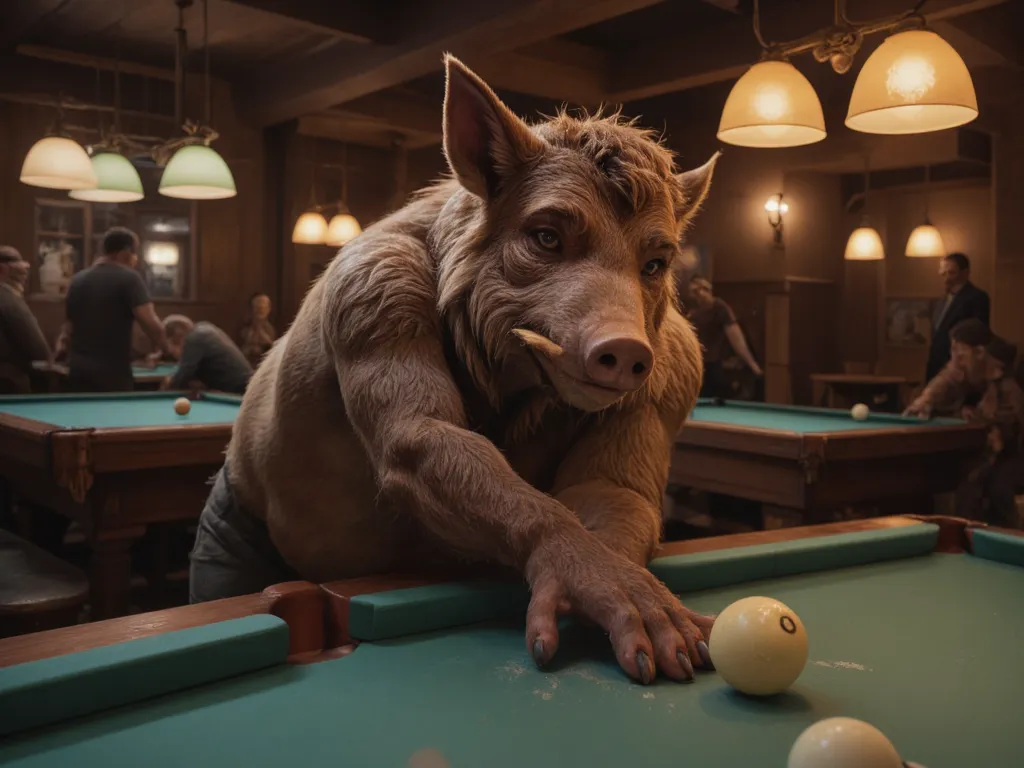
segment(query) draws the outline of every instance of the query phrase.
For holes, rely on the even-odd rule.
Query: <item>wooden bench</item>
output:
[[[89,586],[87,577],[81,570],[7,531],[0,529],[0,638],[75,624],[88,598]]]

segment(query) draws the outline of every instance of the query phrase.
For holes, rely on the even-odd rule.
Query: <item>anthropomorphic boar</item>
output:
[[[616,118],[558,116],[531,128],[511,113],[478,76],[448,57],[443,146],[453,174],[345,246],[310,291],[288,333],[273,347],[253,378],[238,417],[227,458],[203,515],[193,559],[192,598],[197,601],[254,591],[290,577],[324,581],[427,564],[440,558],[497,563],[520,570],[533,592],[527,618],[527,647],[541,666],[557,652],[557,616],[574,610],[607,630],[624,671],[646,684],[659,670],[676,680],[692,680],[693,665],[710,666],[705,638],[713,620],[691,613],[643,567],[659,543],[661,495],[668,476],[671,442],[695,401],[701,379],[700,351],[692,330],[676,311],[669,264],[678,252],[681,235],[709,188],[714,161],[688,173],[674,174],[672,155],[645,132]]]

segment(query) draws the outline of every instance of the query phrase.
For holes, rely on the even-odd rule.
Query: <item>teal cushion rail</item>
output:
[[[651,570],[674,591],[681,593],[726,586],[747,581],[860,565],[926,554],[933,551],[938,538],[938,526],[921,524],[907,527],[846,534],[655,559],[650,565]],[[381,640],[488,620],[521,615],[528,602],[527,588],[522,584],[448,583],[355,596],[350,600],[349,631],[353,638],[361,640]]]
[[[1024,566],[1024,537],[976,528],[972,533],[973,547],[973,554],[984,559],[1019,566]]]
[[[135,703],[158,696],[284,663],[288,655],[289,634],[287,624],[278,617],[258,615],[154,636],[0,669],[0,737],[108,709]]]

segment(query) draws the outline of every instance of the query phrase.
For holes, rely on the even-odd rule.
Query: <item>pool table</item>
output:
[[[135,391],[152,391],[157,390],[164,379],[177,371],[177,365],[173,363],[162,363],[155,366],[149,366],[142,364],[134,364],[132,368]],[[68,367],[61,363],[49,363],[38,361],[33,363],[33,369],[45,377],[45,390],[51,393],[63,392],[67,390]]]
[[[957,419],[924,420],[892,414],[871,413],[866,421],[854,421],[849,411],[758,403],[701,399],[675,441],[669,481],[679,485],[802,511],[809,522],[817,521],[825,513],[849,506],[883,503],[903,505],[901,511],[930,512],[930,496],[956,489],[965,466],[985,447],[984,429]]]
[[[1024,662],[1019,643],[1024,627],[1024,537],[970,526],[965,521],[898,517],[744,534],[667,545],[650,568],[696,610],[715,612],[739,597],[763,593],[782,600],[801,616],[809,634],[809,662],[790,691],[756,700],[734,692],[714,673],[701,672],[690,686],[661,679],[646,687],[630,681],[618,668],[602,631],[568,622],[550,668],[537,670],[524,645],[525,588],[514,583],[382,577],[325,584],[288,583],[254,595],[0,641],[0,764],[12,767],[145,765],[346,766],[408,766],[412,755],[431,749],[455,766],[615,766],[783,767],[792,742],[805,727],[821,718],[843,715],[870,721],[889,736],[905,759],[933,768],[1021,766],[1024,738],[1018,729]]]
[[[92,610],[98,618],[120,614],[127,608],[131,545],[145,533],[147,524],[197,519],[208,492],[208,481],[221,463],[241,400],[239,396],[206,394],[193,401],[190,414],[179,417],[172,407],[180,392],[133,393],[125,394],[0,396],[0,473],[8,492],[24,502],[54,510],[82,524],[92,548],[90,572]]]

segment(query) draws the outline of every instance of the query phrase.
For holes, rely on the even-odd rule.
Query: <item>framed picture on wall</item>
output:
[[[934,315],[942,299],[900,298],[886,298],[886,310],[884,332],[884,343],[889,346],[906,347],[927,347],[931,342]]]

